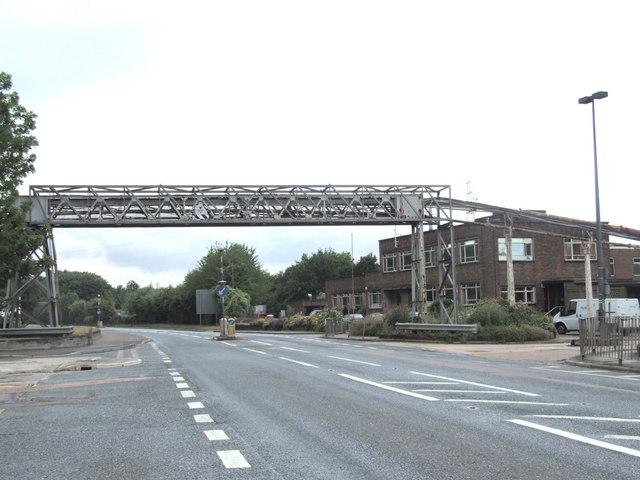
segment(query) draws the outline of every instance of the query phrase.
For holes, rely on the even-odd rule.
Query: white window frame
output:
[[[481,290],[480,289],[480,282],[469,282],[460,284],[460,290],[462,298],[462,305],[475,305],[480,299]],[[474,293],[470,295],[472,291]]]
[[[412,269],[412,253],[409,249],[409,251],[406,251],[400,252],[399,256],[400,260],[400,266],[399,270],[402,271],[407,271]]]
[[[425,268],[434,268],[436,265],[436,250],[435,246],[433,246],[425,248],[424,252],[425,264]]]
[[[381,308],[382,300],[382,293],[379,291],[371,291],[373,292],[368,292],[368,308],[374,309],[378,309]]]
[[[512,238],[512,259],[514,262],[519,261],[534,261],[534,243],[532,238]],[[506,238],[498,238],[498,261],[506,261]]]
[[[383,256],[383,273],[397,272],[397,257],[395,252],[391,253],[385,253]]]
[[[633,260],[633,276],[640,276],[640,257],[634,257]]]
[[[471,263],[475,263],[479,262],[479,243],[478,239],[471,239],[459,243],[459,263],[462,264]]]
[[[584,261],[585,255],[583,251],[583,240],[577,239],[564,239],[564,257],[565,261]],[[596,244],[593,242],[591,242],[590,255],[592,261],[597,261],[597,253]]]
[[[535,286],[529,285],[525,286],[515,286],[515,302],[522,302],[529,305],[536,305],[536,291]],[[502,298],[506,299],[507,295],[507,287],[501,287],[501,292]]]

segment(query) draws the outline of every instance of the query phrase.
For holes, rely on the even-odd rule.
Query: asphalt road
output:
[[[637,479],[640,475],[640,374],[580,368],[557,363],[501,360],[443,352],[425,345],[401,345],[358,343],[296,335],[241,334],[235,341],[211,341],[211,334],[145,330],[139,332],[153,341],[112,355],[133,360],[124,367],[52,374],[21,390],[3,394],[0,417],[1,453],[0,478],[130,479],[424,479]]]

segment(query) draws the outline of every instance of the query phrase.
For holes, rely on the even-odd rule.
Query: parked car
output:
[[[348,314],[344,316],[344,321],[350,323],[354,320],[363,318],[363,315],[361,314]]]

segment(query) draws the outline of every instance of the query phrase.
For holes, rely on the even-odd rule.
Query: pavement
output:
[[[93,344],[88,346],[27,350],[0,351],[0,394],[4,385],[16,382],[29,382],[35,380],[32,375],[45,375],[62,371],[116,367],[120,367],[138,363],[137,355],[119,355],[124,351],[148,341],[146,337],[120,330],[102,329],[100,335],[96,337]],[[581,359],[579,347],[572,345],[572,340],[577,340],[577,335],[565,335],[549,341],[539,342],[501,344],[481,343],[453,344],[417,341],[402,342],[382,340],[372,337],[363,338],[340,335],[337,339],[356,342],[367,341],[412,347],[418,346],[430,351],[437,351],[517,362],[564,363],[589,368],[619,370],[640,373],[640,361],[626,361],[620,366],[616,360],[597,358]],[[236,335],[241,338],[243,331]]]

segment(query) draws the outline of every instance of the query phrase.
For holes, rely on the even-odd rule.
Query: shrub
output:
[[[384,319],[380,317],[365,317],[365,318],[352,321],[350,333],[354,336],[377,336],[383,333],[384,325]]]
[[[469,323],[476,323],[482,326],[496,326],[509,324],[509,317],[508,304],[498,299],[486,299],[478,302],[469,316]]]

